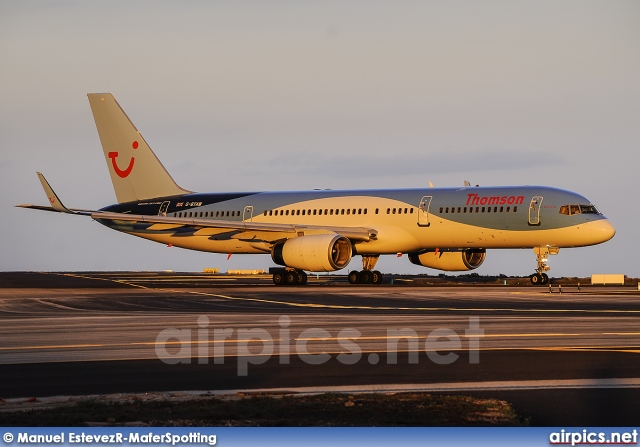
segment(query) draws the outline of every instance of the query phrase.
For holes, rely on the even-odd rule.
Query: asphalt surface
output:
[[[471,285],[455,286],[421,285],[418,279],[398,278],[394,283],[380,286],[349,286],[342,277],[312,277],[305,287],[274,287],[268,277],[113,272],[107,273],[1,273],[0,283],[0,398],[187,390],[333,389],[337,387],[364,391],[396,386],[425,390],[451,385],[447,392],[496,397],[512,402],[517,412],[534,425],[570,426],[592,425],[638,425],[640,409],[640,292],[628,287],[565,287],[562,294],[535,287]]]

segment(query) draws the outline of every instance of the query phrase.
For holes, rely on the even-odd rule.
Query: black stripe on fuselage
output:
[[[183,211],[204,206],[218,204],[225,202],[258,194],[254,192],[246,193],[196,193],[178,196],[156,198],[140,201],[123,203],[110,205],[99,210],[104,211],[121,213],[147,215],[157,215],[163,203],[170,202],[166,214]]]

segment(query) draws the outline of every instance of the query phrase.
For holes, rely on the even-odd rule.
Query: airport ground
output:
[[[338,393],[408,392],[472,396],[510,401],[518,415],[532,425],[571,426],[637,426],[640,412],[640,293],[637,286],[602,287],[565,283],[562,290],[520,285],[516,279],[485,284],[479,282],[425,281],[423,277],[397,277],[380,286],[348,284],[344,276],[311,277],[307,286],[275,287],[269,277],[137,272],[88,273],[9,273],[0,273],[0,396],[8,402],[49,396],[194,391],[205,393]]]

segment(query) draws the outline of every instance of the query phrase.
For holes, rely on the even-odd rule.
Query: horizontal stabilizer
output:
[[[38,177],[40,181],[50,203],[52,207],[55,211],[73,214],[73,212],[64,206],[45,178],[41,172],[37,172]]]
[[[81,215],[90,215],[94,211],[89,210],[75,209],[69,209],[62,203],[42,173],[36,172],[51,206],[46,206],[27,204],[22,204],[16,205],[16,207],[27,208],[47,211],[58,212]]]

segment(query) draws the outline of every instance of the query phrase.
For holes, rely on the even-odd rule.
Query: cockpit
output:
[[[571,204],[567,205],[560,206],[559,213],[565,215],[588,214],[601,214],[592,204],[587,205]]]

